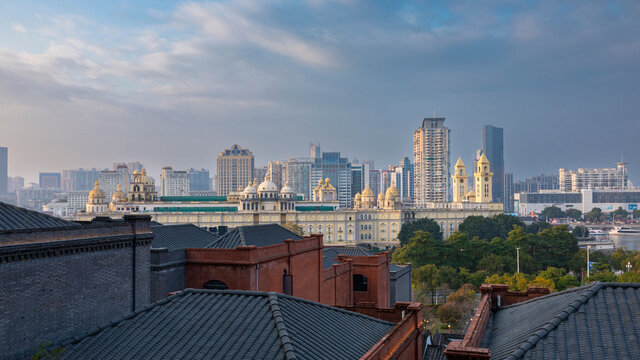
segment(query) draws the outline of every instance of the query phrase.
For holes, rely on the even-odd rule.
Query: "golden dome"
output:
[[[368,197],[373,198],[374,196],[374,194],[372,190],[369,186],[369,184],[368,183],[362,193],[362,197]]]
[[[360,201],[361,199],[361,195],[360,193],[356,193],[355,197],[354,198],[355,201]]]
[[[386,192],[385,197],[388,200],[394,200],[395,197],[399,197],[400,195],[398,188],[392,183],[390,187],[388,188]]]
[[[122,190],[121,191],[121,186],[122,185],[118,184],[117,185],[116,191],[113,193],[112,197],[112,201],[113,203],[122,202],[126,202],[127,200],[126,196]]]
[[[336,190],[336,189],[330,182],[330,178],[326,178],[324,188],[328,190]]]
[[[378,200],[384,200],[384,194],[380,193],[378,195]]]
[[[141,182],[146,185],[153,185],[153,180],[148,176],[147,175],[145,168],[142,168],[142,172],[141,173],[142,177]]]
[[[133,175],[139,175],[142,173],[138,170],[135,170],[133,173]]]
[[[91,190],[88,196],[89,201],[90,200],[95,199],[104,199],[105,197],[104,191],[100,188],[98,180],[96,180],[94,184],[94,189]]]

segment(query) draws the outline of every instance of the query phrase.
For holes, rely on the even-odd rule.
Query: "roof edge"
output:
[[[280,340],[284,351],[286,360],[295,360],[297,359],[295,351],[285,324],[283,315],[282,315],[278,301],[278,296],[274,293],[268,294],[268,299],[271,312],[278,334]]]

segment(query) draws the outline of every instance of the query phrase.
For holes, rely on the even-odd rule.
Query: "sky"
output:
[[[0,2],[0,145],[9,147],[9,175],[36,182],[38,172],[87,167],[109,168],[113,162],[142,161],[152,176],[159,177],[161,166],[206,168],[214,170],[217,153],[236,143],[254,152],[257,167],[273,160],[307,156],[309,142],[320,143],[323,151],[338,151],[351,159],[374,159],[378,168],[398,163],[403,156],[412,157],[412,136],[424,117],[443,116],[451,132],[451,162],[461,156],[469,164],[475,149],[482,147],[482,125],[489,124],[504,128],[505,167],[518,179],[542,173],[557,173],[558,168],[612,167],[624,156],[631,180],[640,186],[640,21],[640,1],[511,1],[503,0],[435,1],[281,0],[200,2],[184,1],[5,1]]]

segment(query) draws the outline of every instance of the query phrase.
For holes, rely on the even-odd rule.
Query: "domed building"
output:
[[[384,197],[384,210],[393,210],[399,208],[400,202],[401,202],[401,198],[399,190],[395,185],[393,182],[387,190]]]
[[[96,213],[103,213],[107,212],[108,208],[108,204],[105,200],[105,193],[100,187],[98,180],[96,180],[94,184],[94,188],[90,191],[88,196],[88,200],[86,204],[86,212],[95,214]]]
[[[142,171],[134,171],[132,181],[130,185],[129,197],[129,201],[134,202],[151,202],[158,201],[157,194],[153,180],[147,174],[145,168],[143,168]]]
[[[379,193],[377,199],[377,206],[380,210],[381,209],[384,207],[384,202],[385,198],[383,193]]]
[[[359,193],[357,193],[354,198],[354,208],[356,208],[356,209],[361,207],[361,194]]]
[[[370,188],[369,184],[366,184],[366,186],[361,195],[361,204],[360,208],[365,209],[372,209],[376,207],[376,199],[372,189]]]
[[[256,188],[253,183],[249,183],[245,188],[242,193],[242,197],[240,202],[241,202],[243,211],[252,210],[259,210],[259,202],[258,193]]]
[[[289,183],[285,183],[284,187],[280,190],[280,211],[287,210],[295,210],[295,191],[289,185]]]
[[[127,197],[123,191],[122,192],[121,185],[117,183],[116,191],[113,193],[111,201],[110,209],[111,211],[115,211],[116,209],[116,205],[120,203],[124,203],[128,201]]]
[[[319,180],[318,185],[313,191],[313,202],[332,202],[338,200],[338,193],[336,188],[330,183],[330,179],[326,178],[323,183],[323,180]]]

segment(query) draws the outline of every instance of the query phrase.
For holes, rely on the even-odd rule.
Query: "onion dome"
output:
[[[94,184],[94,189],[91,190],[88,196],[88,199],[91,200],[96,199],[100,199],[104,200],[105,196],[104,191],[100,188],[98,180],[96,180]]]
[[[281,190],[281,194],[294,194],[294,190],[290,187],[288,183],[285,183],[285,184]]]
[[[400,195],[399,191],[395,185],[395,184],[392,183],[390,187],[387,190],[385,196],[385,200],[390,201],[394,201],[395,199],[396,198],[400,196]]]
[[[115,192],[113,193],[112,198],[112,203],[126,202],[127,200],[126,196],[122,190],[121,189],[121,185],[117,183],[117,187]]]
[[[257,191],[260,192],[278,192],[276,184],[269,180],[265,177],[265,179],[258,187]]]
[[[367,184],[365,189],[363,190],[362,195],[363,199],[365,197],[369,197],[373,198],[374,196],[374,194],[372,190],[369,186],[369,184]]]
[[[243,194],[247,195],[248,194],[253,194],[257,193],[257,191],[255,187],[254,187],[252,183],[250,183],[245,188],[244,187]]]

